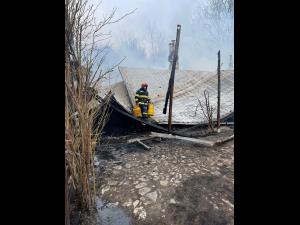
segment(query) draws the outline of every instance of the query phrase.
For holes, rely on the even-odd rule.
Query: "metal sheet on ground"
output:
[[[173,124],[196,124],[205,122],[205,118],[199,110],[195,116],[195,111],[197,103],[197,98],[203,100],[203,91],[205,90],[209,91],[210,97],[210,101],[213,106],[217,106],[217,72],[184,70],[176,70],[174,93],[173,116]],[[119,67],[119,70],[123,79],[129,100],[127,102],[127,107],[128,111],[132,110],[128,106],[128,102],[134,102],[134,96],[141,83],[146,82],[149,84],[148,90],[149,94],[155,106],[155,116],[152,118],[161,124],[167,124],[168,120],[168,114],[163,114],[164,101],[170,75],[170,70],[162,70],[137,68]],[[234,70],[221,70],[221,118],[233,112],[234,108]],[[115,92],[116,100],[120,94]]]

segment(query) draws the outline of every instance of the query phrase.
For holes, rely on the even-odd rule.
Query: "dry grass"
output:
[[[96,12],[100,3],[96,6],[89,3],[89,0],[65,0],[65,163],[66,167],[65,186],[65,224],[70,225],[70,219],[69,194],[71,187],[80,198],[81,205],[86,209],[90,209],[95,206],[95,196],[96,192],[95,183],[94,156],[96,145],[100,140],[102,132],[108,118],[108,105],[111,96],[108,94],[101,103],[96,101],[97,92],[96,88],[101,91],[101,83],[120,63],[120,62],[108,69],[103,69],[103,64],[107,55],[108,45],[107,41],[112,35],[102,30],[103,28],[110,24],[117,22],[133,12],[128,13],[118,19],[112,20],[117,9],[113,9],[111,13],[100,21],[96,17]]]
[[[112,18],[96,23],[95,14],[97,7],[89,4],[87,0],[65,0],[65,7],[66,12],[65,23],[66,23],[65,30],[65,149],[66,175],[66,194],[71,186],[79,195],[84,208],[89,209],[94,205],[95,193],[95,180],[93,163],[95,147],[101,136],[101,132],[105,124],[108,114],[108,105],[109,97],[102,103],[95,107],[95,98],[97,93],[94,87],[101,82],[112,69],[103,72],[102,67],[102,63],[104,62],[106,45],[98,41],[103,39],[105,35],[101,35],[101,30]],[[66,199],[66,215],[69,214],[68,208],[69,199]],[[97,115],[99,121],[95,126],[95,119]]]
[[[90,96],[87,89],[84,87],[78,86],[76,91],[68,87],[68,81],[66,83],[65,122],[65,138],[66,162],[69,176],[68,177],[68,184],[71,184],[73,188],[80,193],[82,202],[85,207],[89,208],[94,204],[95,188],[94,164],[93,163],[96,144],[100,139],[102,130],[106,122],[108,115],[108,105],[109,97],[102,103],[97,106],[99,107],[91,107],[91,102],[96,101],[94,96]],[[97,116],[99,120],[95,126],[96,116]],[[68,77],[70,73],[66,70],[66,77]]]

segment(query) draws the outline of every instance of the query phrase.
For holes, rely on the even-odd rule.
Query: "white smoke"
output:
[[[168,68],[169,41],[176,39],[176,28],[177,24],[182,25],[179,52],[179,64],[181,69],[202,70],[208,70],[212,71],[216,70],[217,64],[217,51],[221,49],[221,58],[224,70],[228,67],[229,61],[229,55],[234,56],[233,33],[233,17],[225,17],[221,20],[211,20],[203,17],[201,7],[207,6],[208,0],[182,0],[178,1],[170,0],[103,0],[97,13],[101,20],[104,14],[109,14],[113,8],[117,8],[115,19],[137,8],[136,11],[119,22],[111,25],[107,27],[107,31],[111,31],[112,35],[110,42],[110,53],[106,61],[108,67],[125,57],[127,58],[122,62],[122,66],[153,68]],[[92,2],[99,2],[96,0],[92,0]],[[115,76],[118,76],[116,71]]]

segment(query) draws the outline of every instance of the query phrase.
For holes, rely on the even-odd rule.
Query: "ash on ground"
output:
[[[109,202],[111,211],[108,210],[108,216],[102,213],[102,217],[106,218],[107,222],[98,218],[101,212],[96,210],[96,215],[81,220],[89,221],[88,224],[102,225],[110,224],[155,225],[234,225],[234,140],[229,141],[220,146],[212,147],[201,147],[179,140],[163,140],[151,139],[143,142],[152,148],[146,151],[139,144],[127,144],[128,139],[147,136],[147,133],[121,135],[104,137],[97,149],[95,160],[95,167],[97,174],[97,194],[99,199],[104,202]],[[205,137],[209,140],[216,140],[225,136],[233,135],[233,129],[224,126],[221,133]],[[114,218],[114,211],[122,210],[122,218]],[[83,221],[82,224],[87,224]]]

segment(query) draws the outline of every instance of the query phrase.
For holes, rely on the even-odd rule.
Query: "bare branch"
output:
[[[116,64],[106,71],[106,72],[99,76],[99,77],[94,83],[92,86],[94,89],[96,85],[99,81],[101,79],[107,74],[113,72],[115,68],[119,66],[126,58],[125,56],[123,59],[119,61],[120,62]]]
[[[205,89],[203,93],[204,99],[204,104],[198,97],[198,103],[195,110],[195,117],[199,106],[205,119],[207,120],[209,129],[213,132],[214,130],[213,118],[213,114],[215,110],[210,104],[209,96],[209,92],[206,90]]]
[[[116,23],[120,21],[131,14],[133,14],[137,9],[138,8],[135,9],[130,12],[125,14],[121,17],[118,19],[114,21],[112,21],[108,24]]]
[[[113,21],[116,9],[112,10],[108,17],[104,17],[101,21],[97,20],[95,13],[101,1],[96,5],[90,4],[88,0],[65,0],[65,7],[66,11],[65,20],[65,93],[65,139],[66,163],[69,170],[68,180],[72,180],[74,187],[79,192],[83,204],[86,208],[90,208],[94,204],[95,190],[95,178],[91,183],[89,178],[94,177],[93,155],[95,150],[95,144],[101,137],[101,133],[108,117],[108,109],[109,95],[106,101],[95,104],[90,103],[95,100],[95,86],[108,73],[112,72],[125,58],[112,67],[103,72],[103,67],[106,56],[109,53],[104,50],[108,49],[106,43],[111,36],[111,32],[104,32],[102,27],[117,22],[136,11],[134,10]],[[95,117],[101,122],[95,124]]]

